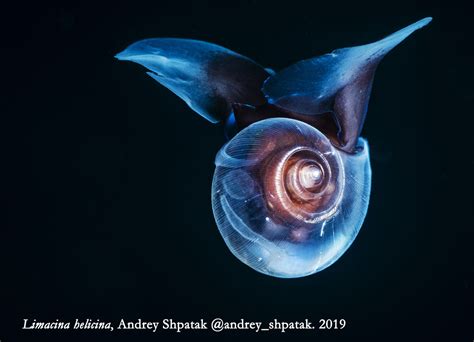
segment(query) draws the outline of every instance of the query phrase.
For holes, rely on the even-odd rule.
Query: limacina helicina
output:
[[[216,166],[212,187],[212,206],[216,222],[221,234],[232,253],[245,264],[258,271],[271,276],[286,278],[302,277],[321,271],[335,262],[348,248],[357,236],[367,213],[371,187],[371,172],[368,143],[360,135],[366,115],[374,74],[379,63],[388,52],[416,30],[428,24],[432,18],[425,18],[374,43],[336,50],[331,53],[301,61],[277,72],[263,67],[248,58],[215,44],[187,39],[163,38],[140,40],[115,56],[120,60],[133,61],[146,67],[150,76],[180,97],[196,112],[212,123],[223,122],[228,142],[218,151],[215,161]]]

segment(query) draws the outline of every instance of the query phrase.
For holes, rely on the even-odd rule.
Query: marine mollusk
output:
[[[425,18],[375,43],[336,50],[328,54],[299,62],[276,73],[239,54],[217,45],[195,40],[168,38],[148,39],[136,42],[117,55],[118,59],[136,62],[146,67],[150,76],[180,97],[195,111],[212,123],[223,122],[228,141],[217,154],[215,162],[216,166],[212,187],[212,207],[217,225],[228,247],[237,258],[257,271],[273,276],[290,278],[305,276],[320,271],[334,263],[350,246],[359,232],[367,212],[371,185],[371,173],[368,144],[360,135],[365,118],[375,71],[382,58],[393,48],[413,32],[429,23],[432,18]]]

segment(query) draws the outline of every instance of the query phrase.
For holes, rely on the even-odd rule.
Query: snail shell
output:
[[[320,271],[335,262],[354,241],[366,214],[369,200],[371,173],[367,142],[359,138],[357,153],[348,154],[335,148],[326,136],[314,127],[297,120],[282,118],[271,118],[254,123],[240,132],[217,153],[212,189],[212,206],[217,225],[227,245],[235,256],[252,268],[265,274],[280,277],[300,277]]]

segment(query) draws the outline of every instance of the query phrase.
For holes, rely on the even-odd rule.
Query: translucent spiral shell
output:
[[[227,245],[235,256],[253,269],[269,275],[286,278],[300,277],[320,271],[334,263],[350,246],[360,229],[366,214],[369,200],[371,174],[367,142],[359,138],[357,153],[349,154],[337,150],[320,131],[302,122],[290,119],[273,118],[256,122],[239,133],[217,153],[212,189],[212,202],[214,215],[219,229]]]

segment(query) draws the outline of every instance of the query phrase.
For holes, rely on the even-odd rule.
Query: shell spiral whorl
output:
[[[300,131],[295,132],[289,129],[266,138],[272,140],[276,148],[272,151],[266,150],[267,155],[264,159],[259,174],[259,182],[262,186],[262,194],[265,198],[269,210],[272,214],[273,219],[283,223],[291,223],[289,229],[306,224],[313,224],[331,216],[335,213],[343,188],[343,170],[341,161],[326,138],[316,130]],[[284,139],[279,134],[284,135],[288,139]],[[280,141],[289,142],[281,145]],[[305,135],[309,133],[313,136]]]

